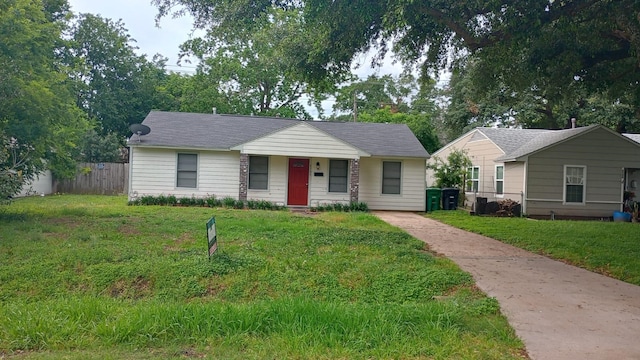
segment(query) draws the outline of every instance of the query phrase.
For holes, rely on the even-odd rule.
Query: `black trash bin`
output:
[[[427,212],[435,211],[440,209],[441,197],[441,189],[439,188],[427,188],[426,191],[426,208]]]
[[[477,197],[476,200],[475,213],[479,215],[486,214],[486,210],[487,206],[488,198],[484,197]]]
[[[442,188],[442,210],[456,210],[458,202],[459,194],[459,189],[455,188]]]

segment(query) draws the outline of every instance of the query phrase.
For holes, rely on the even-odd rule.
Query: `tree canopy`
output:
[[[0,143],[2,147],[0,154],[0,198],[5,198],[16,193],[25,181],[32,179],[45,168],[51,169],[56,175],[64,176],[74,173],[73,154],[80,138],[89,126],[81,111],[75,106],[74,98],[69,90],[64,65],[59,58],[62,32],[68,15],[66,2],[52,1],[11,0],[0,3]]]
[[[196,27],[234,32],[238,29],[255,29],[261,27],[261,18],[276,8],[302,14],[301,27],[309,40],[304,52],[298,52],[297,70],[311,80],[348,73],[355,56],[372,49],[378,52],[378,62],[389,49],[409,65],[417,65],[425,76],[436,76],[442,69],[464,69],[471,61],[477,70],[467,73],[478,91],[515,97],[518,102],[533,99],[544,104],[530,109],[541,121],[529,121],[537,126],[558,127],[566,120],[561,117],[595,96],[609,104],[623,103],[633,108],[636,121],[640,113],[640,67],[640,4],[635,0],[576,0],[558,1],[546,0],[500,1],[486,0],[472,1],[436,0],[403,2],[374,0],[338,1],[311,0],[302,2],[283,0],[222,0],[216,1],[194,0],[153,0],[159,10],[159,16],[167,16],[176,8],[194,15]],[[504,106],[496,102],[486,106]],[[507,108],[524,110],[507,104]]]
[[[306,33],[302,31],[300,13],[271,9],[255,21],[262,25],[258,26],[236,28],[231,32],[216,28],[209,28],[205,36],[188,41],[181,46],[183,55],[195,56],[199,61],[198,71],[191,82],[193,86],[202,90],[203,94],[193,94],[188,99],[197,110],[209,112],[214,107],[223,113],[252,114],[301,118],[312,118],[301,102],[303,98],[308,99],[307,103],[321,111],[320,103],[327,88],[333,88],[333,84],[326,81],[320,81],[311,86],[297,66],[300,56],[310,49],[310,43]]]
[[[132,124],[141,122],[150,110],[167,101],[159,89],[167,77],[164,68],[164,59],[156,57],[157,62],[151,62],[143,55],[138,55],[134,43],[123,23],[91,14],[79,14],[69,32],[71,37],[66,46],[66,60],[70,68],[69,74],[74,81],[77,104],[87,115],[90,119],[95,121],[98,133],[105,136],[114,133],[124,142],[124,137],[131,133],[128,128]]]

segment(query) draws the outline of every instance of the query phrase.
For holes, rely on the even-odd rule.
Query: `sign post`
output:
[[[216,252],[218,248],[217,239],[217,235],[215,217],[211,217],[207,222],[206,227],[207,232],[208,248],[208,253],[209,259]]]

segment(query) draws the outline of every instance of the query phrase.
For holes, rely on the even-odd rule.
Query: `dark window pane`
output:
[[[197,154],[178,154],[177,173],[177,181],[176,183],[177,187],[197,188]]]
[[[567,185],[566,188],[566,202],[569,203],[583,203],[583,185]]]
[[[336,192],[345,193],[347,192],[348,174],[348,160],[330,160],[329,173],[329,192]]]
[[[383,162],[383,173],[382,194],[400,194],[401,184],[401,162]]]
[[[260,156],[249,156],[249,189],[265,190],[268,189],[268,157]]]

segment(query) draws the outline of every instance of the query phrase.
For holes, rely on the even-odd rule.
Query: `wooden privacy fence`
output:
[[[109,195],[128,194],[128,189],[129,167],[129,163],[79,163],[77,173],[75,179],[62,180],[56,181],[55,187],[55,191],[59,193],[82,194],[92,194]]]

